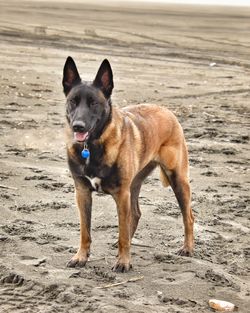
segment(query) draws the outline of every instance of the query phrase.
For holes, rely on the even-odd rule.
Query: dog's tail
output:
[[[162,167],[160,167],[160,179],[162,183],[162,184],[164,187],[168,187],[170,184],[169,180],[167,175]]]

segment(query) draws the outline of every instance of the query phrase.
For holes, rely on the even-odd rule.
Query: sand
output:
[[[210,311],[207,300],[214,298],[232,302],[239,307],[239,312],[249,312],[250,301],[249,266],[249,183],[250,29],[250,9],[196,6],[114,4],[106,5],[59,2],[0,1],[0,96],[0,281],[0,312],[144,312],[198,313]],[[183,242],[183,226],[181,214],[171,188],[162,188],[157,171],[145,181],[140,197],[142,216],[132,248],[133,271],[125,274],[116,274],[111,271],[117,251],[113,245],[117,238],[117,216],[114,202],[110,196],[94,195],[92,227],[92,255],[85,269],[67,268],[66,264],[77,249],[79,240],[79,220],[74,198],[73,182],[68,170],[64,143],[65,101],[61,85],[63,65],[68,54],[74,57],[83,79],[92,81],[102,60],[108,58],[113,68],[115,86],[112,103],[120,107],[145,102],[166,106],[175,113],[183,126],[190,152],[190,177],[192,189],[192,205],[195,216],[195,251],[192,259],[175,255]],[[120,282],[124,284],[98,288]]]

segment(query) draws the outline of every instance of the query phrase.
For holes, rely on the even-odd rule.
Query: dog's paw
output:
[[[70,261],[67,263],[67,267],[73,268],[76,267],[84,267],[86,264],[88,260],[88,257],[87,256],[83,256],[77,253],[74,257],[72,257]]]
[[[177,252],[177,255],[182,256],[191,257],[193,254],[193,250],[192,248],[188,248],[184,246]]]
[[[129,271],[132,267],[132,265],[128,262],[123,262],[120,260],[118,260],[115,265],[114,265],[112,269],[114,272],[121,273],[125,273]]]
[[[84,267],[86,265],[87,261],[88,260],[83,260],[79,261],[79,260],[72,259],[67,263],[67,267],[73,268],[76,267]]]

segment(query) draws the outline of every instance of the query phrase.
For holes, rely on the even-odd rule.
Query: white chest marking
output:
[[[85,176],[90,182],[94,190],[100,192],[102,191],[101,184],[101,179],[97,177],[91,178],[89,176],[85,175]]]

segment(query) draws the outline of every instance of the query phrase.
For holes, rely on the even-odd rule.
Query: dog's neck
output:
[[[106,158],[105,156],[104,158],[105,162],[108,166],[112,166],[116,161],[118,156],[120,146],[124,143],[119,139],[121,139],[123,123],[123,119],[122,115],[119,110],[115,107],[113,107],[112,110],[112,115],[111,119],[109,123],[104,130],[100,138],[95,141],[95,144],[103,146],[103,151],[105,151]]]
[[[111,118],[109,122],[105,128],[102,134],[98,140],[99,142],[103,144],[111,140],[115,145],[116,139],[116,138],[120,138],[122,129],[123,121],[121,114],[117,108],[113,106],[112,110],[112,114]]]

